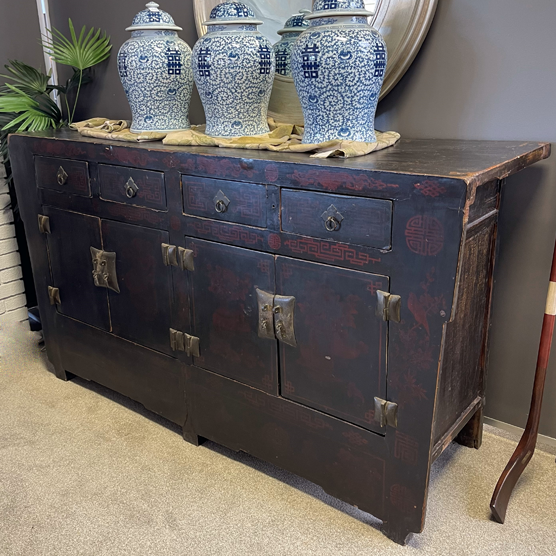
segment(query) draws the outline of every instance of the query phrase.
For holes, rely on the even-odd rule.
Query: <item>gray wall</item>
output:
[[[409,137],[511,140],[556,141],[556,46],[554,26],[556,22],[556,2],[552,0],[532,0],[525,5],[517,0],[439,0],[438,11],[426,43],[413,66],[394,90],[379,106],[378,129],[394,129]],[[556,229],[556,151],[552,158],[509,179],[504,192],[500,224],[500,257],[496,268],[487,397],[487,416],[523,427],[527,417]],[[556,360],[553,356],[550,366],[540,433],[556,438]]]
[[[428,38],[414,65],[394,90],[379,106],[378,128],[399,130],[406,137],[556,141],[556,42],[554,38],[556,7],[554,0],[532,0],[526,6],[519,0],[439,0],[439,9]],[[553,158],[509,179],[505,189],[500,226],[500,254],[496,274],[489,369],[487,415],[521,427],[526,423],[556,226],[556,153]],[[76,24],[100,26],[111,35],[116,51],[129,35],[123,30],[143,5],[142,1],[114,0],[50,0],[53,25],[65,29],[67,16]],[[129,117],[129,109],[117,76],[115,55],[97,73],[97,83],[88,87],[88,100],[79,116]],[[169,11],[185,30],[179,35],[192,46],[196,39],[191,0],[166,0],[161,7]],[[549,372],[541,432],[556,438],[556,361],[553,357]],[[192,105],[191,118],[194,123],[204,121],[198,97]]]
[[[44,71],[44,58],[38,40],[40,36],[40,31],[37,10],[36,0],[17,0],[16,4],[10,0],[0,0],[0,73],[5,74],[4,66],[10,60],[15,59],[38,68]]]
[[[83,26],[100,28],[110,36],[113,48],[111,57],[95,69],[95,80],[84,88],[76,115],[77,120],[96,116],[117,119],[132,119],[129,106],[119,79],[117,67],[117,53],[120,47],[131,35],[124,29],[130,25],[135,14],[144,9],[147,0],[49,0],[51,22],[52,26],[66,33],[68,29],[68,18],[72,19],[74,26],[79,29]],[[183,30],[178,35],[192,47],[198,38],[194,21],[192,0],[165,0],[159,4],[162,10],[168,11]],[[204,112],[196,90],[195,89],[191,107],[191,123],[204,123]],[[60,80],[68,78],[72,71],[59,66]]]

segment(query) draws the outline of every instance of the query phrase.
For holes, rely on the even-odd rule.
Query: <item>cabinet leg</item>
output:
[[[477,449],[481,448],[483,435],[484,404],[482,404],[454,440],[460,444],[467,447]]]
[[[195,446],[199,446],[203,444],[206,439],[197,435],[192,425],[191,420],[188,416],[183,426],[182,430],[182,434],[185,441]]]
[[[73,379],[75,375],[66,371],[66,370],[60,367],[55,367],[55,374],[58,379],[65,381],[69,381]]]
[[[411,537],[413,533],[407,529],[404,524],[384,523],[382,529],[382,533],[391,540],[396,543],[400,545],[405,546],[406,543]]]

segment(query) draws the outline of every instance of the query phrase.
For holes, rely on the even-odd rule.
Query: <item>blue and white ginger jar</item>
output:
[[[304,16],[308,13],[312,13],[308,10],[301,10],[299,14],[295,14],[286,21],[284,28],[278,31],[278,35],[281,35],[281,40],[274,45],[274,49],[276,60],[276,74],[287,77],[292,77],[291,58],[293,46],[300,35],[304,31],[309,27],[309,23]]]
[[[386,44],[381,35],[369,25],[368,18],[372,13],[366,10],[363,0],[314,0],[312,13],[305,16],[312,25],[296,41],[292,55],[292,69],[294,81],[302,106],[305,123],[303,143],[310,144],[339,139],[366,142],[376,142],[374,126],[375,114],[387,64]]]
[[[132,111],[132,132],[136,133],[152,131],[165,132],[190,129],[189,110],[194,80],[191,65],[191,48],[176,34],[183,29],[175,25],[173,18],[167,13],[158,9],[156,2],[149,2],[144,10],[136,15],[131,26],[125,30],[132,32],[131,38],[123,44],[118,54],[118,68],[121,80]]]
[[[206,134],[215,137],[232,137],[261,135],[269,132],[267,113],[275,72],[275,59],[272,44],[256,29],[262,22],[256,19],[253,10],[245,4],[237,1],[228,1],[216,6],[211,12],[209,21],[204,23],[208,29],[207,34],[199,39],[193,49],[193,73],[205,111],[206,121]]]

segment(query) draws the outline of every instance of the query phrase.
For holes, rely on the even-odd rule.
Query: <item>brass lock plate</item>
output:
[[[274,322],[273,310],[274,306],[274,295],[264,291],[257,289],[256,290],[257,295],[259,315],[258,328],[258,337],[266,339],[275,339]]]
[[[276,295],[274,299],[274,323],[276,332],[276,336],[278,340],[293,347],[297,346],[294,329],[294,320],[295,298],[287,296]]]
[[[93,273],[92,271],[95,286],[109,289],[117,293],[120,293],[116,270],[116,253],[99,250],[91,246],[90,248],[93,266]]]

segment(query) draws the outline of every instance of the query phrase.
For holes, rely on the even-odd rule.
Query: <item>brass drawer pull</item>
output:
[[[127,197],[130,199],[134,198],[136,196],[139,189],[133,178],[130,177],[127,182],[125,188],[125,192]]]
[[[67,182],[69,177],[67,173],[62,166],[60,166],[57,173],[57,181],[60,186],[64,186]]]
[[[324,222],[326,230],[329,232],[336,232],[340,230],[342,221],[345,220],[343,216],[334,205],[330,205],[330,206],[321,216]]]
[[[231,202],[229,198],[228,198],[221,189],[214,198],[216,212],[221,214],[226,212]]]

